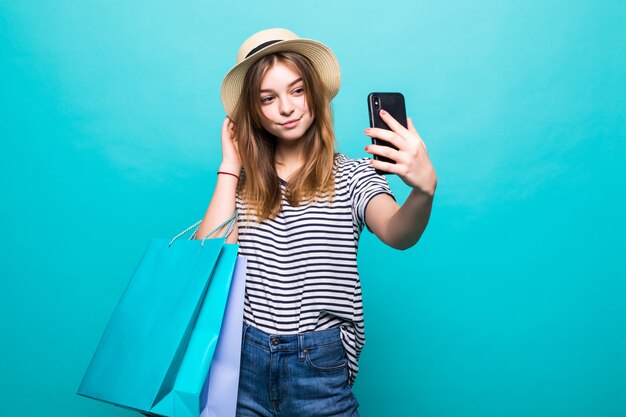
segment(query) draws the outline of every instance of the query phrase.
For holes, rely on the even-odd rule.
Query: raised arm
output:
[[[389,142],[398,148],[398,151],[386,146],[374,145],[368,145],[365,151],[371,154],[387,157],[397,162],[393,164],[377,160],[371,160],[372,165],[378,169],[397,174],[412,190],[409,196],[401,207],[390,196],[383,194],[374,197],[367,207],[365,214],[366,222],[373,233],[385,243],[397,249],[406,249],[414,245],[419,240],[429,221],[435,191],[437,184],[437,177],[424,143],[414,127],[410,118],[407,119],[408,130],[386,112],[381,111],[381,117],[392,130],[373,128],[366,129],[365,133],[369,136],[379,138]]]
[[[238,180],[234,175],[239,178],[242,167],[236,142],[234,135],[234,122],[227,116],[223,122],[222,131],[222,162],[218,171],[222,172],[226,172],[235,175],[222,174],[218,175],[217,182],[211,199],[202,222],[199,227],[195,237],[197,239],[201,239],[230,217],[233,213],[236,207],[236,192]],[[236,243],[238,239],[238,230],[236,226],[227,239],[227,243]],[[224,231],[223,227],[216,235]]]

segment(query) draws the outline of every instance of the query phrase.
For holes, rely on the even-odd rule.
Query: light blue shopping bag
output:
[[[209,374],[201,393],[201,417],[235,417],[236,413],[242,343],[242,329],[246,270],[246,259],[240,256],[237,260],[232,282],[228,301],[220,334],[212,361]]]
[[[200,413],[200,393],[206,381],[219,337],[237,259],[238,244],[225,244],[225,238],[232,230],[236,221],[236,213],[216,230],[226,227],[225,237],[201,240],[177,240],[184,234],[199,224],[195,224],[171,240],[153,239],[150,243],[111,316],[78,390],[78,394],[149,414],[182,417],[198,417]]]

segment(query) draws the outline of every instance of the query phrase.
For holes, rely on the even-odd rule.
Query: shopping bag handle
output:
[[[227,225],[228,225],[223,235],[219,237],[227,238],[235,228],[237,216],[238,212],[235,210],[231,217],[215,228],[214,230],[209,233],[202,239],[201,246],[204,246],[204,241],[214,234],[222,228]],[[173,238],[169,244],[170,247],[173,244],[175,240],[184,235],[192,229],[198,227],[202,220],[200,220],[183,231]],[[197,228],[188,239],[191,240],[196,236]]]

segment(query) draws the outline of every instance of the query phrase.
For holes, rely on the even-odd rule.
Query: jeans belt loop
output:
[[[305,357],[305,352],[306,350],[304,346],[304,335],[300,334],[298,336],[298,360],[300,361],[304,361]]]

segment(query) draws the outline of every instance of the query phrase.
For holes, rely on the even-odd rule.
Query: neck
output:
[[[291,176],[291,174],[297,170],[302,166],[304,161],[303,142],[299,140],[291,143],[283,143],[277,146],[275,153],[275,165],[278,176],[286,180]]]

